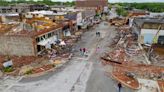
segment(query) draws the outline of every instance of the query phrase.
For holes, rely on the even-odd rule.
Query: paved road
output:
[[[103,22],[102,23],[98,25],[93,29],[83,34],[82,39],[77,44],[74,48],[77,51],[74,53],[74,57],[72,61],[60,69],[56,71],[39,77],[33,78],[29,78],[23,79],[17,83],[13,84],[4,92],[71,92],[99,92],[116,92],[116,86],[115,82],[111,78],[104,75],[104,69],[100,62],[99,58],[105,51],[110,50],[108,47],[111,42],[111,37],[112,39],[115,35],[114,27],[110,27],[107,23]],[[87,48],[89,56],[88,58],[82,57],[81,57],[79,52],[79,48],[83,48],[83,47]],[[96,31],[100,31],[101,33],[101,37],[96,37]],[[133,92],[126,88],[125,89],[124,87],[123,92]],[[97,53],[96,50],[97,47],[101,47]]]
[[[108,25],[104,25],[104,23],[102,23],[95,29],[101,31],[102,34],[103,32],[103,35],[102,40],[97,43],[99,44],[101,48],[101,52],[99,53],[93,54],[93,57],[96,56],[98,57],[92,58],[89,60],[95,63],[93,65],[93,70],[89,79],[87,83],[87,85],[86,92],[117,92],[116,88],[116,84],[117,85],[115,81],[114,81],[109,77],[107,77],[104,73],[104,69],[100,62],[98,61],[100,61],[99,57],[107,50],[108,50],[108,46],[111,44],[112,40],[111,40],[115,35],[114,28]],[[127,88],[123,88],[122,92],[134,92]]]

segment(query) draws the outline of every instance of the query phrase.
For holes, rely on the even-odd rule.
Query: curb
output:
[[[41,76],[47,74],[56,70],[60,68],[66,64],[69,63],[70,60],[73,55],[72,52],[67,59],[66,62],[58,66],[46,71],[42,72],[29,75],[25,75],[21,77],[26,78],[32,78]]]
[[[38,77],[46,74],[50,72],[53,72],[56,68],[57,67],[53,68],[49,70],[42,72],[34,74],[28,75],[23,76],[23,78],[29,78]]]
[[[111,73],[110,74],[112,75],[109,75],[113,78],[111,79],[114,79],[120,82],[124,85],[132,89],[138,90],[139,88],[140,90],[140,84],[138,88],[134,88],[128,85],[121,80],[117,78]]]

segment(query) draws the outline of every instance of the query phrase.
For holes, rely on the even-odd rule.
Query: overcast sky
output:
[[[164,2],[164,0],[107,0],[110,2]],[[76,1],[74,0],[52,0],[55,1],[64,1],[62,2],[69,1]]]

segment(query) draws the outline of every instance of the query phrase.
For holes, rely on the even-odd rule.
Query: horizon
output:
[[[158,2],[156,3],[160,2],[159,3],[163,2],[164,4],[164,0],[108,0],[109,3],[120,3],[118,2],[123,3],[145,3],[143,2],[147,3],[151,3]],[[76,0],[53,0],[51,1],[56,1],[65,2],[70,1],[71,2]]]
[[[164,0],[108,0],[109,3],[164,3]],[[50,1],[57,2],[72,2],[76,0],[52,0]],[[42,0],[32,0],[36,2],[39,1],[44,1]],[[17,1],[15,0],[5,0],[8,1]],[[31,0],[26,0],[29,1]]]

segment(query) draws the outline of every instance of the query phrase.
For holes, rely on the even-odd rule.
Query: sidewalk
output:
[[[91,68],[90,68],[88,69],[88,63],[89,62],[82,61],[84,62],[74,61],[71,65],[67,67],[62,71],[58,73],[51,76],[51,78],[50,78],[45,81],[46,80],[41,80],[37,82],[23,83],[18,83],[14,85],[7,91],[5,92],[51,92],[53,88],[53,92],[69,92],[71,91],[73,86],[74,86],[80,78],[80,80],[82,79],[86,76],[83,76],[87,73],[88,74]],[[86,71],[86,67],[87,67],[88,71],[87,69]],[[86,87],[83,85],[82,85],[82,86]],[[88,79],[83,79],[86,80]],[[90,64],[89,65],[90,67]],[[83,77],[80,77],[81,76]]]
[[[141,86],[141,87],[142,88],[135,92],[160,92],[160,91],[157,81],[150,80],[146,79],[138,79],[139,82]]]

